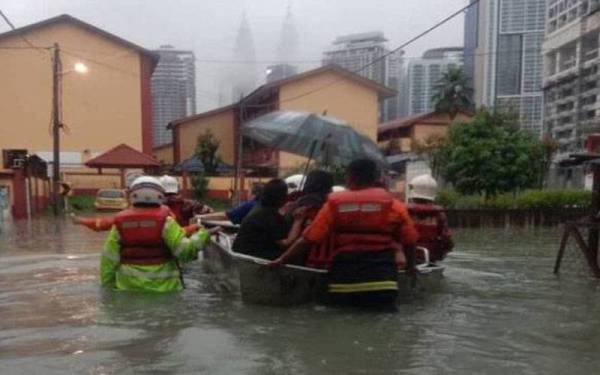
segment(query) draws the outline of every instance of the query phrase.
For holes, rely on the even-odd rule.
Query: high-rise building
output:
[[[153,139],[154,147],[172,142],[172,133],[166,128],[169,122],[196,113],[195,64],[195,59],[192,51],[175,50],[171,45],[165,45],[154,51],[160,56],[158,64],[152,76],[151,84],[153,113]]]
[[[522,127],[541,135],[543,114],[542,73],[542,60],[541,47],[544,37],[546,0],[481,0],[467,11],[465,22],[465,54],[467,71],[473,78],[475,105],[493,107],[518,113]]]
[[[407,101],[407,111],[406,115],[410,115],[428,112],[434,110],[434,104],[432,98],[435,93],[435,88],[444,73],[450,69],[462,66],[463,62],[463,51],[462,47],[446,47],[426,51],[420,59],[414,59],[409,62],[407,76],[404,93]]]
[[[255,61],[255,53],[253,37],[249,24],[244,13],[237,35],[234,50],[234,60],[246,62],[243,64],[233,64],[228,77],[232,85],[231,98],[231,102],[237,102],[243,96],[250,94],[256,88],[257,82],[257,67]]]
[[[276,57],[280,62],[274,65],[268,66],[266,70],[266,81],[271,82],[283,79],[294,75],[298,73],[298,69],[293,63],[298,56],[298,36],[290,4],[288,4],[286,15],[282,27],[279,41],[276,52]]]
[[[392,88],[398,91],[401,79],[403,51],[398,51],[384,58],[389,51],[385,44],[387,40],[382,32],[376,31],[342,36],[335,39],[331,47],[323,53],[322,65],[336,64],[346,69],[357,73],[365,77]],[[396,117],[399,112],[399,98],[391,98],[380,104],[380,116],[383,121],[387,121]]]
[[[266,82],[268,83],[286,78],[294,75],[298,73],[298,71],[296,67],[292,65],[288,64],[278,64],[276,65],[268,66],[266,70]]]
[[[543,45],[544,63],[545,126],[544,130],[560,143],[557,158],[562,159],[572,152],[582,151],[588,134],[600,131],[600,104],[599,73],[600,5],[598,0],[548,0],[547,6],[548,14],[546,26],[547,32]]]
[[[472,85],[474,81],[475,71],[475,56],[478,45],[479,15],[479,0],[470,0],[470,6],[465,13],[464,26],[464,35],[463,58],[463,70],[470,80]]]

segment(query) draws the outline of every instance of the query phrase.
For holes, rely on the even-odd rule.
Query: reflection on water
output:
[[[498,374],[596,374],[600,363],[596,353],[599,346],[600,283],[583,276],[553,276],[551,271],[560,232],[554,228],[535,231],[474,230],[457,231],[457,250],[449,257],[443,288],[434,294],[419,297],[402,305],[398,314],[378,314],[316,306],[308,306],[292,309],[243,305],[236,296],[214,292],[210,275],[203,274],[199,263],[188,268],[188,287],[183,293],[166,295],[115,293],[98,288],[97,263],[104,236],[62,221],[38,220],[28,225],[24,222],[0,232],[0,373],[20,374],[105,373],[147,373],[174,374],[203,372],[214,374],[321,374],[344,373],[369,374],[456,374],[475,373]]]

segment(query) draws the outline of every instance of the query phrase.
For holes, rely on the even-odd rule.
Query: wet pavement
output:
[[[199,262],[189,266],[186,273],[188,287],[183,293],[166,295],[119,293],[103,290],[98,285],[98,265],[104,234],[73,226],[67,221],[37,219],[31,223],[5,224],[0,235],[0,374],[112,374],[121,373],[196,374],[503,374],[595,374],[600,366],[597,350],[600,345],[600,283],[587,277],[580,259],[567,257],[562,277],[555,277],[551,272],[560,231],[556,229],[530,230],[461,230],[456,233],[457,248],[447,261],[446,276],[440,291],[404,302],[397,313],[369,313],[318,306],[306,306],[292,309],[244,305],[237,296],[213,291],[211,275],[204,274]]]

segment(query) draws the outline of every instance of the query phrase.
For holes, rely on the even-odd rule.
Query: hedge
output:
[[[494,197],[486,199],[482,196],[476,195],[463,196],[453,190],[444,190],[439,192],[437,200],[438,204],[449,209],[552,209],[575,208],[584,208],[590,205],[592,195],[590,191],[571,189],[565,189],[563,190],[528,190],[514,194],[510,193],[500,194]]]

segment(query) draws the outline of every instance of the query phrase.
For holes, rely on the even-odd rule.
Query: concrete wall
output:
[[[36,46],[52,46],[55,41],[60,44],[63,67],[62,102],[63,121],[69,128],[61,134],[61,151],[81,151],[102,152],[120,143],[125,143],[137,149],[142,150],[141,58],[138,52],[92,32],[70,24],[54,24],[26,33],[27,39]],[[33,151],[52,151],[50,128],[52,93],[52,50],[3,49],[0,58],[0,149],[23,148]],[[19,35],[0,40],[0,47],[15,46],[27,46]],[[72,71],[75,62],[83,62],[89,69],[86,74],[80,74]]]
[[[221,142],[218,151],[218,153],[224,162],[230,164],[234,164],[234,111],[230,109],[225,111],[216,113],[212,115],[189,121],[179,125],[180,155],[182,161],[190,157],[194,154],[197,143],[198,136],[209,129]]]
[[[378,116],[378,93],[374,90],[333,72],[325,72],[325,73],[309,77],[283,85],[280,89],[279,98],[279,110],[309,111],[320,114],[327,110],[327,115],[338,118],[347,122],[355,129],[375,141],[377,136]],[[305,162],[305,158],[287,153],[280,153],[280,167],[284,172],[298,168]],[[310,91],[310,95],[303,95]]]
[[[114,170],[103,170],[103,174],[101,175],[91,172],[86,173],[84,172],[64,172],[64,180],[69,183],[76,194],[95,194],[98,189],[109,188],[121,188],[121,182],[120,173]]]
[[[153,156],[160,162],[166,165],[172,165],[174,160],[173,147],[173,145],[167,145],[169,146],[164,146],[158,147],[153,149]]]

